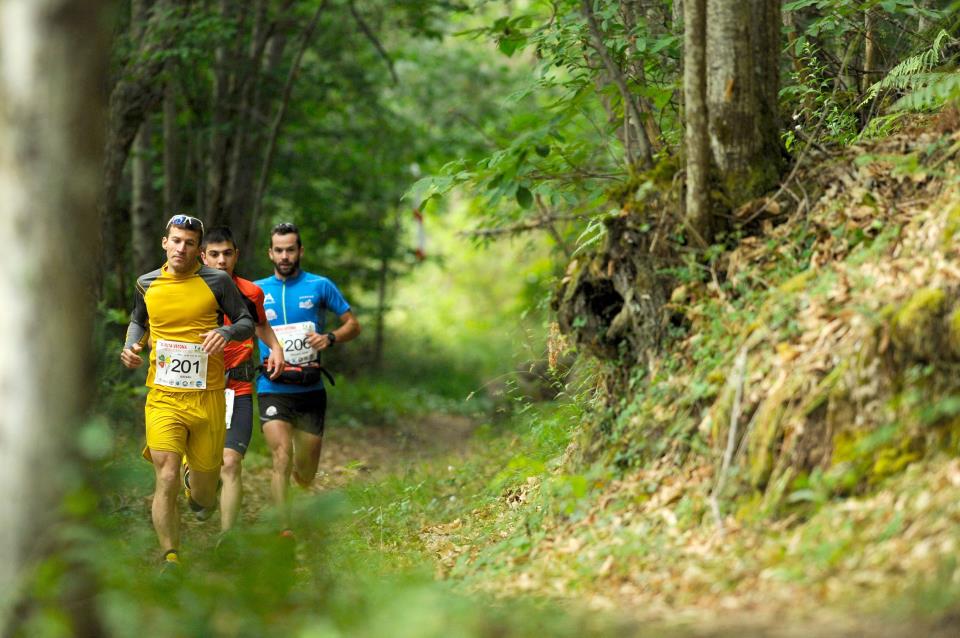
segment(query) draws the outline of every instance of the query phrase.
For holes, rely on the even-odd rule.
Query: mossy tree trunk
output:
[[[712,162],[716,169],[724,208],[733,208],[761,194],[776,184],[779,178],[782,162],[777,105],[778,101],[781,13],[779,0],[708,0],[706,30],[706,87],[709,137]]]

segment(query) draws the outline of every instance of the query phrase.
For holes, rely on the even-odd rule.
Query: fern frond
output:
[[[941,30],[934,40],[930,48],[905,59],[891,69],[886,76],[870,86],[861,107],[873,100],[884,90],[904,90],[927,86],[938,78],[936,73],[931,73],[932,69],[941,62],[950,36],[946,30]]]
[[[912,110],[917,111],[936,107],[950,100],[960,96],[960,72],[954,71],[925,74],[925,83],[921,86],[916,87],[911,93],[899,99],[893,106],[893,110],[900,111]]]

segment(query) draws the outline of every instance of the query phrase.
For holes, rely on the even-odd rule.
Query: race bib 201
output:
[[[166,340],[157,340],[155,359],[156,365],[154,383],[158,385],[177,388],[206,389],[208,356],[200,344],[188,343]]]

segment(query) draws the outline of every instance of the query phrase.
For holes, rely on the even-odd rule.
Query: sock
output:
[[[170,549],[165,552],[163,557],[165,562],[170,562],[179,564],[179,557],[178,550],[174,549]]]

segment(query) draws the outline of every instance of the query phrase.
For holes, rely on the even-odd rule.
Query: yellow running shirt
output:
[[[241,294],[228,273],[199,264],[189,274],[176,274],[165,264],[161,268],[138,277],[136,299],[125,341],[125,349],[137,343],[144,345],[148,334],[152,344],[146,385],[152,388],[161,387],[167,391],[221,390],[225,388],[223,354],[207,356],[195,345],[203,342],[201,335],[214,329],[229,341],[243,341],[254,333],[254,321]],[[231,325],[223,326],[224,315],[230,318]]]

